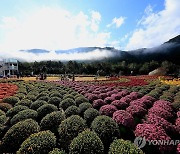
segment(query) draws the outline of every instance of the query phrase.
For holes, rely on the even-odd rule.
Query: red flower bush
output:
[[[113,113],[118,110],[117,109],[114,105],[105,105],[101,107],[99,111],[101,115],[104,115],[112,117]]]
[[[125,102],[129,104],[132,100],[127,96],[129,95],[126,96],[121,98],[120,101]]]
[[[121,110],[122,109],[126,109],[124,108],[128,107],[128,103],[120,101],[121,100],[115,100],[110,104],[116,106],[117,108],[117,109]]]
[[[109,96],[105,93],[101,93],[100,95],[99,93],[99,97],[104,100],[107,96],[108,97]]]
[[[134,106],[130,106],[125,110],[133,116],[142,117],[147,113],[147,110],[142,107],[138,105],[132,105]]]
[[[15,85],[6,83],[0,83],[0,100],[6,97],[8,97],[14,95],[18,89],[19,88]]]
[[[111,97],[116,100],[118,100],[122,98],[122,96],[117,93],[118,94],[112,94]]]
[[[115,120],[118,125],[122,125],[131,129],[134,129],[135,125],[135,122],[133,116],[131,114],[124,110],[119,110],[115,112],[114,112],[113,116],[113,120]]]
[[[170,140],[172,139],[168,136],[163,128],[154,124],[138,124],[136,127],[135,131],[134,132],[136,137],[145,137],[145,139],[150,141],[153,140]],[[166,145],[160,145],[159,148],[160,151],[168,151],[172,148]]]
[[[88,94],[87,98],[92,102],[97,99],[99,99],[99,96],[95,94]]]
[[[142,95],[137,92],[131,92],[129,95],[129,97],[133,100],[137,99],[141,97],[141,96]]]
[[[130,106],[135,106],[133,105],[140,106],[146,109],[147,108],[145,103],[140,99],[138,99],[130,102]]]
[[[101,99],[96,99],[98,100],[94,100],[93,103],[93,108],[94,108],[99,110],[101,106],[108,104],[107,103]]]

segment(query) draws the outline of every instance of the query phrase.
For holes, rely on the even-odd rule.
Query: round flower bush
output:
[[[63,109],[64,110],[65,110],[72,105],[76,105],[75,101],[74,100],[70,98],[65,98],[67,99],[62,100],[59,105],[59,107]]]
[[[8,97],[7,97],[2,100],[4,103],[8,103],[12,105],[16,105],[14,104],[18,103],[18,101],[20,101],[18,97],[12,96]]]
[[[132,100],[127,96],[129,95],[126,96],[121,98],[120,101],[125,102],[129,104]]]
[[[15,106],[21,105],[24,106],[30,107],[32,103],[32,101],[28,99],[24,99],[15,104]]]
[[[16,106],[7,111],[6,115],[9,117],[12,117],[21,111],[24,110],[28,109],[28,107],[26,106],[19,105],[17,106]]]
[[[14,125],[7,131],[2,140],[2,148],[3,152],[13,153],[17,151],[24,140],[30,136],[31,134],[36,133],[40,130],[39,126],[37,122],[31,119],[28,119],[17,123]]]
[[[113,120],[119,125],[122,125],[128,128],[133,129],[134,129],[135,125],[135,122],[133,116],[131,114],[124,110],[119,110],[115,112],[114,112],[113,116]]]
[[[117,94],[112,94],[111,97],[116,100],[118,100],[122,98],[122,96],[120,94],[116,93]]]
[[[5,125],[8,121],[8,119],[10,118],[6,117],[6,115],[1,115],[0,118],[0,125]]]
[[[171,138],[167,135],[165,131],[162,127],[152,124],[138,124],[136,127],[135,131],[134,132],[136,137],[145,137],[145,139],[150,141],[151,140],[171,140]],[[164,145],[161,145],[158,147],[161,152],[166,151],[168,151],[172,149],[172,148],[166,145],[162,146]]]
[[[90,102],[92,102],[97,99],[99,99],[99,96],[96,94],[88,94],[88,96],[87,97]]]
[[[104,100],[105,103],[107,104],[111,104],[115,99],[111,97],[106,97]]]
[[[112,118],[102,115],[104,116],[97,116],[93,121],[91,125],[92,130],[95,131],[100,138],[104,145],[105,150],[108,150],[108,148],[111,142],[116,138],[120,137],[120,133],[119,128],[117,124],[113,119],[112,121]]]
[[[43,100],[47,102],[48,102],[49,98],[50,97],[46,95],[46,96],[39,97],[38,100]]]
[[[32,119],[36,119],[38,115],[38,113],[34,110],[30,109],[26,109],[26,110],[21,111],[17,114],[13,116],[13,117],[10,121],[11,125],[13,125],[18,122],[23,120],[31,118]]]
[[[107,93],[102,93],[98,95],[100,96],[99,97],[104,100],[107,96],[108,97]]]
[[[61,123],[59,126],[58,130],[59,134],[59,141],[60,147],[66,149],[64,150],[68,150],[68,148],[73,138],[77,136],[80,132],[84,131],[87,127],[86,123],[84,119],[77,115],[71,115],[73,116],[69,117],[63,121]]]
[[[79,115],[79,108],[76,106],[73,105],[69,107],[65,110],[65,113],[66,117],[70,117],[72,115]]]
[[[160,126],[165,130],[167,134],[171,134],[172,136],[172,133],[175,133],[175,129],[173,125],[169,122],[163,118],[160,117],[154,114],[148,114],[147,117],[147,121],[146,119],[147,123],[152,124],[156,124],[154,125]]]
[[[85,111],[89,108],[92,108],[92,105],[89,103],[83,103],[79,105],[79,112],[81,116],[83,116]]]
[[[31,109],[36,110],[41,106],[49,103],[45,102],[47,101],[42,100],[38,100],[34,102],[30,105],[30,107]]]
[[[63,94],[62,96],[58,91],[56,92],[57,91],[53,92],[50,92],[49,95],[51,97],[57,97],[61,99],[63,98]]]
[[[135,106],[133,105],[144,107],[142,108],[147,109],[147,107],[145,103],[140,99],[136,99],[138,100],[134,100],[130,102],[130,106]]]
[[[55,111],[53,112],[52,112],[48,114],[44,117],[42,119],[40,123],[41,130],[50,130],[54,133],[57,133],[57,130],[62,121],[65,120],[65,116],[64,111]]]
[[[102,142],[95,132],[88,130],[86,130],[81,133],[79,133],[77,137],[73,139],[70,145],[69,152],[71,154],[86,154],[84,153],[93,154],[104,154],[104,147]]]
[[[50,131],[49,130],[47,131],[43,131],[36,133],[33,134],[29,137],[22,143],[20,148],[17,152],[17,154],[28,153],[36,153],[38,154],[43,153],[47,153],[54,149],[56,145],[56,138],[54,134]]]
[[[115,100],[110,104],[116,106],[117,109],[121,110],[122,109],[126,109],[124,108],[128,107],[128,103],[120,101],[121,100]]]
[[[104,115],[112,117],[113,113],[118,110],[116,107],[117,106],[111,105],[107,104],[109,105],[105,105],[101,107],[99,111],[101,115]]]
[[[132,100],[134,100],[140,98],[142,95],[140,93],[136,92],[131,92],[129,95]]]
[[[167,110],[167,111],[172,113],[173,111],[171,103],[167,101],[161,100],[159,100],[155,102],[154,103],[153,107],[163,108],[163,109]]]
[[[160,107],[153,107],[148,110],[148,114],[152,114],[151,113],[161,117],[167,120],[171,120],[170,121],[173,119],[173,115],[171,113],[164,109]]]
[[[40,120],[45,116],[50,113],[54,111],[58,111],[58,108],[54,105],[50,104],[46,104],[44,105],[43,105],[37,109],[38,117],[39,121]]]
[[[3,115],[5,115],[5,112],[0,109],[0,116]]]
[[[85,119],[88,126],[90,126],[93,120],[98,116],[99,116],[99,114],[98,110],[97,110],[93,108],[91,108],[87,109],[84,113],[84,119]]]
[[[75,102],[78,107],[80,104],[88,102],[88,98],[87,100],[84,96],[80,96],[76,98],[75,97]]]
[[[147,112],[147,110],[142,107],[138,105],[135,105],[131,106],[131,105],[125,110],[132,115],[134,117],[138,117],[142,118]]]
[[[92,107],[96,109],[99,110],[101,106],[108,104],[107,103],[101,99],[96,99],[98,100],[94,100],[92,105],[94,106]]]
[[[48,102],[49,103],[54,105],[58,107],[59,107],[60,101],[61,103],[61,98],[57,97],[51,97]]]
[[[48,153],[49,154],[66,154],[65,151],[61,150],[57,148],[54,148],[53,150]]]
[[[119,139],[115,139],[117,140],[114,140],[110,146],[108,154],[143,154],[143,151],[140,149],[134,144],[127,140]]]

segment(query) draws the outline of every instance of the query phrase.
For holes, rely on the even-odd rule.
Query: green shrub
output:
[[[13,125],[18,122],[26,119],[33,118],[31,119],[36,119],[38,115],[38,113],[34,110],[30,109],[26,109],[26,110],[21,111],[17,114],[13,116],[13,117],[10,121],[11,125]]]
[[[8,103],[12,105],[15,105],[19,100],[19,98],[14,96],[9,96],[11,97],[7,97],[2,100],[4,103]]]
[[[89,102],[88,99],[87,100],[84,96],[80,96],[80,97],[75,98],[76,105],[79,106],[80,104]]]
[[[85,119],[88,126],[90,126],[93,120],[98,116],[99,116],[99,114],[98,110],[97,110],[93,108],[91,108],[87,109],[84,113],[84,119]]]
[[[80,94],[74,91],[69,94],[73,95],[75,97],[77,95],[78,95]]]
[[[56,111],[48,114],[41,120],[40,124],[41,130],[50,130],[54,133],[57,133],[57,130],[62,121],[65,120],[65,115],[63,110],[61,111]]]
[[[59,92],[62,96],[68,93],[66,92],[68,91],[63,90],[59,90]]]
[[[84,118],[83,120],[80,116],[76,115],[72,115],[72,116],[68,118],[61,122],[61,124],[60,124],[58,129],[59,135],[59,142],[61,147],[67,150],[69,145],[70,145],[72,139],[78,135],[78,133],[79,133],[85,130],[87,128]]]
[[[65,113],[66,117],[70,117],[72,115],[79,115],[79,108],[76,106],[73,105],[69,107],[65,110]]]
[[[50,104],[47,104],[43,105],[37,109],[38,114],[38,118],[41,119],[48,114],[54,111],[58,111],[58,108],[54,105]]]
[[[57,148],[54,149],[47,154],[66,154],[65,151],[61,150]]]
[[[102,142],[95,132],[88,130],[83,131],[82,133],[78,134],[78,136],[72,140],[71,145],[70,143],[70,148],[69,153],[72,154],[103,154],[104,152],[104,147]]]
[[[26,119],[28,120],[21,121],[12,126],[6,133],[2,140],[2,145],[4,152],[16,152],[19,148],[23,141],[27,138],[32,134],[38,132],[39,132],[40,129],[38,123],[35,121],[31,119]]]
[[[76,105],[74,100],[70,98],[68,98],[66,99],[61,101],[59,105],[59,107],[63,109],[64,110],[66,110],[69,106]]]
[[[107,148],[108,148],[111,142],[115,139],[120,137],[120,133],[118,125],[115,121],[111,118],[107,116],[99,116],[95,118],[91,125],[92,130],[95,131],[100,138],[103,143],[105,148]],[[104,149],[106,150],[108,149]]]
[[[6,112],[13,107],[11,106],[13,105],[6,103],[0,103],[0,109],[5,112]]]
[[[49,93],[48,95],[49,92],[41,92],[37,97],[37,99],[41,99],[40,98],[45,96],[49,96]]]
[[[5,112],[0,109],[0,116],[3,115],[5,115]]]
[[[21,111],[24,110],[28,109],[28,107],[26,106],[19,105],[17,106],[16,106],[7,111],[6,115],[9,117],[12,117]]]
[[[175,100],[172,104],[173,108],[176,108],[174,109],[179,110],[180,108],[180,101],[178,99],[176,102]]]
[[[56,92],[52,92],[48,95],[51,97],[57,97],[62,99],[63,97],[62,93],[61,95],[58,91]]]
[[[77,99],[79,97],[85,97],[81,94],[78,94],[74,96],[74,99]]]
[[[15,104],[15,106],[21,105],[24,106],[30,107],[30,106],[32,103],[32,101],[28,99],[24,99]]]
[[[59,107],[60,101],[61,103],[61,98],[57,97],[52,97],[50,98],[48,103],[52,104],[58,107]]]
[[[0,118],[0,125],[4,125],[8,120],[9,118],[5,116],[7,115],[1,115]]]
[[[65,96],[64,94],[63,100],[66,100],[64,99],[70,98],[74,100],[74,96],[70,94],[66,94]]]
[[[17,154],[21,154],[23,153],[30,154],[34,153],[32,154],[36,154],[47,153],[54,149],[56,145],[56,138],[54,134],[48,130],[49,131],[43,131],[36,133],[33,134],[29,137],[22,143],[20,148],[17,152]]]
[[[47,101],[40,100],[36,100],[38,101],[33,102],[30,106],[31,109],[36,110],[41,106],[49,103],[45,102]]]
[[[25,94],[21,93],[19,93],[14,96],[18,97],[21,101],[21,99],[25,98]]]
[[[36,101],[36,96],[34,95],[28,95],[27,94],[26,99],[33,101]]]
[[[44,100],[44,101],[48,102],[49,98],[48,96],[43,96],[37,99],[40,100]]]
[[[83,103],[79,105],[79,111],[81,116],[83,116],[85,111],[89,108],[92,108],[92,104],[88,103]]]
[[[115,140],[114,140],[112,144],[110,146],[108,154],[143,154],[143,151],[140,149],[134,144],[127,140],[119,139]]]
[[[4,125],[0,125],[0,139],[2,140],[3,137],[7,131],[8,131],[9,127]],[[0,151],[3,151],[1,149],[2,147],[2,145],[1,147],[2,143],[0,143]]]

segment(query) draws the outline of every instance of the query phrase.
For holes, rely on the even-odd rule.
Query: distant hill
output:
[[[21,50],[19,51],[32,53],[36,54],[45,53],[49,53],[50,51],[43,49],[31,49],[27,50]]]

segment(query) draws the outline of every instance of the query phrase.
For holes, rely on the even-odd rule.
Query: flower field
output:
[[[0,94],[1,98],[0,107],[0,153],[14,153],[21,154],[28,153],[67,154],[124,154],[128,153],[131,154],[174,153],[180,153],[180,144],[176,145],[147,145],[140,149],[133,143],[136,137],[144,137],[147,141],[156,140],[170,141],[180,139],[180,86],[174,85],[168,85],[159,81],[158,77],[151,77],[145,76],[135,77],[131,76],[127,77],[123,77],[100,81],[39,81],[8,81],[8,83],[0,83]]]

